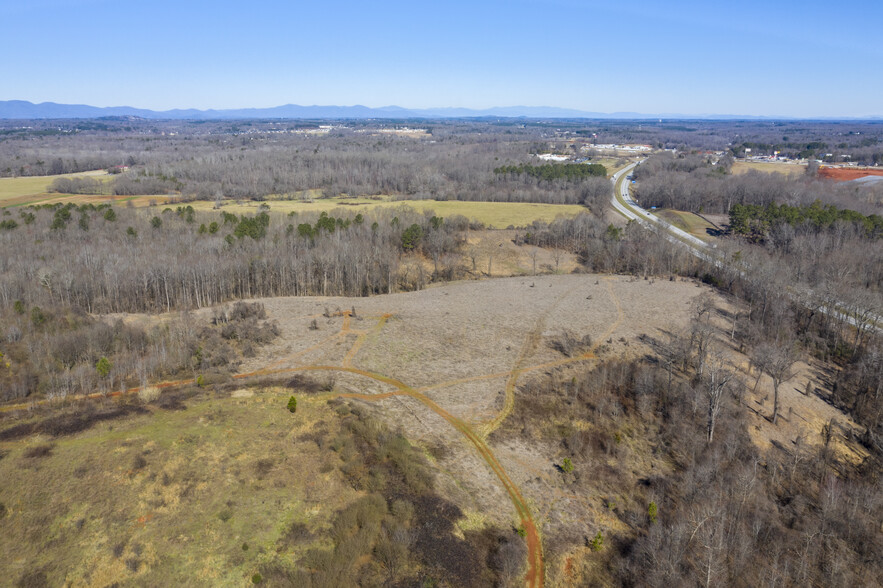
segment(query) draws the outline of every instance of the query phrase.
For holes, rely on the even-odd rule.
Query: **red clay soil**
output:
[[[819,170],[819,177],[830,179],[837,181],[849,181],[868,176],[883,176],[883,169],[875,168],[849,168],[821,167]]]

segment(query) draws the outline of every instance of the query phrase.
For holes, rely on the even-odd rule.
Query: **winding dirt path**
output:
[[[354,330],[350,328],[352,319],[350,310],[335,314],[344,318],[340,330],[311,346],[268,364],[258,370],[233,375],[238,380],[262,376],[314,371],[327,371],[353,374],[393,387],[393,391],[372,394],[352,393],[331,393],[314,396],[314,398],[340,397],[375,402],[398,396],[406,396],[418,401],[453,426],[476,451],[501,483],[514,506],[524,532],[528,550],[528,567],[524,582],[530,588],[543,588],[545,579],[545,565],[542,541],[531,511],[519,488],[511,479],[486,442],[488,435],[498,428],[512,412],[515,400],[515,388],[520,374],[593,359],[598,348],[617,329],[624,319],[623,309],[613,289],[611,278],[605,278],[608,293],[616,308],[617,318],[599,338],[590,350],[578,356],[527,366],[523,365],[536,348],[540,340],[547,316],[574,288],[562,293],[539,317],[533,329],[527,336],[512,369],[508,371],[473,376],[434,384],[416,389],[397,379],[353,366],[353,361],[369,336],[380,332],[392,314],[384,314],[377,317],[377,322],[370,330]],[[504,405],[498,414],[477,431],[464,421],[450,413],[423,393],[428,391],[464,383],[496,379],[506,378]],[[315,364],[291,367],[291,363],[334,342],[346,339],[350,334],[356,337],[339,365]],[[154,384],[154,388],[165,389],[196,384],[195,378]],[[98,393],[79,397],[75,399],[92,399],[140,392],[138,387],[106,394]],[[0,407],[0,411],[20,410],[50,401],[49,400]]]
[[[551,311],[568,295],[577,287],[575,286],[561,293],[543,312],[538,318],[533,328],[526,338],[520,350],[519,354],[507,379],[504,392],[504,403],[500,412],[491,420],[479,428],[480,435],[486,439],[492,432],[498,428],[511,413],[514,407],[515,389],[522,365],[530,354],[535,350],[541,338],[546,319]]]

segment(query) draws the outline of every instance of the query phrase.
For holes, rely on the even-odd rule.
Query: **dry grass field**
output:
[[[574,216],[587,210],[582,205],[557,205],[551,204],[419,200],[395,200],[388,196],[367,197],[343,197],[296,199],[270,198],[265,201],[224,201],[223,210],[235,214],[257,214],[260,206],[268,206],[271,212],[286,215],[290,213],[337,211],[339,215],[352,215],[379,207],[392,208],[399,206],[408,206],[421,212],[431,211],[440,216],[460,215],[491,228],[504,229],[510,226],[516,227],[525,226],[536,220],[550,222],[560,216]],[[93,203],[108,203],[138,207],[156,206],[161,207],[182,205],[181,198],[175,195],[147,195],[125,196],[101,195],[78,195],[51,193],[47,191],[52,182],[60,177],[92,176],[106,182],[112,177],[101,171],[55,176],[0,178],[0,209],[40,204],[48,204],[72,202],[76,204]],[[194,201],[185,203],[200,211],[213,211],[216,203],[208,201]]]
[[[733,164],[732,169],[732,174],[743,174],[752,170],[767,173],[779,173],[788,176],[802,175],[805,171],[805,165],[787,162],[766,162],[744,161],[738,161]]]
[[[560,216],[573,216],[587,210],[584,206],[526,203],[474,202],[467,201],[401,200],[362,198],[322,198],[309,201],[295,200],[271,200],[259,202],[225,203],[221,210],[237,214],[256,214],[260,205],[269,206],[271,213],[331,212],[337,210],[342,214],[352,215],[379,207],[394,208],[400,206],[408,206],[421,212],[432,211],[439,216],[461,215],[484,224],[490,228],[504,229],[510,226],[525,226],[536,220],[549,222]],[[215,203],[204,201],[189,202],[196,210],[212,210]]]
[[[714,235],[718,228],[701,216],[690,212],[666,209],[658,209],[651,212],[673,225],[699,238],[706,240],[714,240]]]
[[[47,585],[107,586],[119,583],[149,586],[244,586],[295,522],[314,529],[325,526],[335,510],[357,498],[337,467],[338,455],[319,448],[315,440],[337,436],[339,424],[330,405],[315,401],[293,415],[284,409],[288,395],[267,389],[257,396],[249,391],[169,409],[147,408],[140,415],[99,424],[84,433],[56,438],[41,436],[1,443],[0,492],[6,515],[0,522],[0,550],[4,555],[0,568],[4,579],[45,578]],[[320,540],[299,544],[300,551]]]
[[[109,180],[110,176],[103,170],[48,176],[36,176],[5,178],[0,178],[0,208],[48,202],[63,198],[89,198],[81,196],[54,194],[48,193],[49,187],[55,179],[65,177],[93,177],[102,181]]]

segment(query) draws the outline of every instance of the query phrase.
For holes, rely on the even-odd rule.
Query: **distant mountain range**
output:
[[[373,108],[359,105],[351,106],[303,106],[291,104],[276,107],[214,110],[182,109],[159,111],[122,106],[116,107],[98,107],[86,105],[61,104],[50,102],[35,104],[28,101],[10,100],[0,102],[0,119],[68,119],[114,117],[138,117],[146,119],[202,120],[265,119],[335,119],[484,118],[573,119],[605,119],[760,120],[781,120],[787,117],[751,116],[708,114],[704,115],[663,113],[653,114],[630,112],[601,113],[553,107],[538,107],[518,106],[483,109],[451,108],[409,109],[396,106]],[[821,117],[814,120],[839,120],[833,117]],[[875,120],[881,117],[868,117]]]

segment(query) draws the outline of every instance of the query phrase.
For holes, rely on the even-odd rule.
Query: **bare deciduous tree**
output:
[[[706,368],[703,377],[703,390],[708,401],[707,438],[707,443],[712,444],[716,422],[721,409],[723,396],[734,376],[734,372],[726,362],[722,351],[718,349],[712,349],[709,353],[705,363]]]

